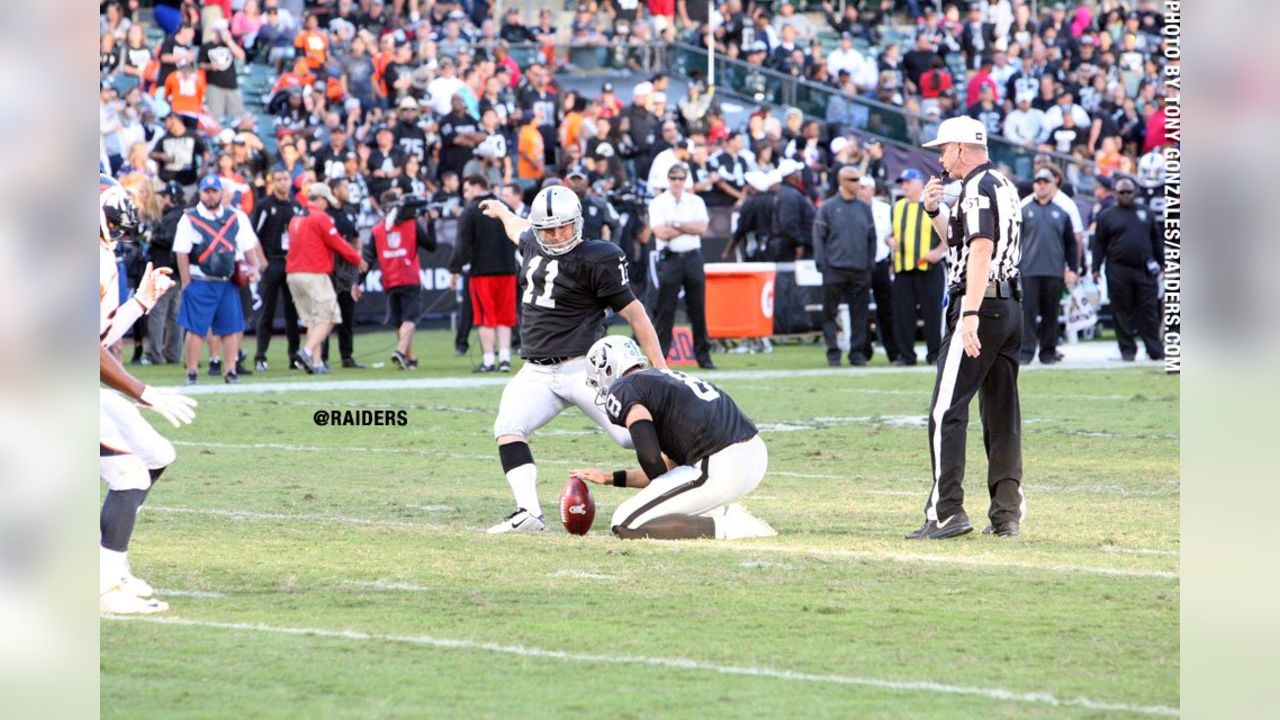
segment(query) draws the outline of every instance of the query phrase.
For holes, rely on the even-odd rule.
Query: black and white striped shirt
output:
[[[949,262],[948,287],[952,292],[964,292],[970,243],[974,237],[988,237],[995,243],[989,278],[997,281],[1012,280],[1017,276],[1020,257],[1021,216],[1019,193],[1014,184],[994,169],[992,163],[984,163],[971,171],[964,179],[959,197],[951,208],[948,244],[948,258]]]

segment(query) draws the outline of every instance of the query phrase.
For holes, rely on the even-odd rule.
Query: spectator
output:
[[[197,52],[195,44],[195,30],[193,26],[185,25],[178,29],[176,33],[166,38],[161,44],[158,58],[160,62],[156,82],[159,87],[164,87],[169,75],[176,71],[179,61],[188,61],[194,63],[197,57]]]
[[[1005,113],[1002,107],[996,103],[995,92],[995,86],[991,84],[983,84],[980,89],[978,102],[968,107],[966,111],[967,115],[983,123],[986,127],[989,137],[1002,136]]]
[[[184,187],[184,192],[193,192],[198,176],[198,164],[208,163],[208,151],[204,140],[189,129],[181,117],[174,112],[165,117],[165,135],[159,139],[151,155],[160,165],[160,179],[165,182],[175,180]]]
[[[147,45],[144,28],[140,25],[131,25],[126,33],[125,42],[118,47],[120,54],[119,72],[123,77],[131,79],[130,84],[147,88],[155,79],[155,75],[158,65],[154,64],[155,59],[151,47]]]
[[[399,175],[405,154],[395,143],[395,132],[388,125],[380,125],[374,129],[375,147],[371,150],[367,161],[369,190],[372,197],[378,197],[389,188]]]
[[[304,29],[295,36],[294,45],[306,62],[311,71],[318,74],[323,74],[328,61],[329,41],[328,34],[320,28],[318,15],[311,11],[303,16]]]
[[[967,70],[975,70],[979,68],[983,59],[989,56],[995,44],[995,29],[994,25],[983,20],[983,7],[977,3],[969,5],[969,14],[960,35],[960,47],[965,60],[965,66]]]
[[[357,266],[362,273],[368,269],[368,265],[354,249],[340,237],[326,209],[338,202],[327,184],[317,182],[309,185],[306,190],[307,206],[299,211],[288,225],[290,241],[286,262],[287,282],[296,304],[300,320],[307,328],[307,338],[297,357],[306,373],[328,374],[330,368],[319,360],[321,344],[327,337],[335,324],[342,320],[333,283],[330,276],[333,271],[335,253]]]
[[[823,277],[823,329],[828,366],[840,366],[840,349],[837,343],[838,307],[842,302],[847,304],[850,318],[849,361],[852,366],[866,366],[868,358],[864,355],[868,322],[869,292],[877,247],[874,219],[869,206],[857,198],[860,173],[854,167],[844,167],[839,172],[840,192],[825,199],[812,224],[813,258]]]
[[[522,110],[518,147],[517,178],[521,185],[528,188],[539,184],[545,175],[545,157],[542,134],[539,129],[539,116],[541,111],[536,108]]]
[[[583,208],[583,237],[589,239],[598,239],[619,243],[621,228],[621,219],[618,213],[606,199],[591,192],[587,173],[581,169],[573,169],[565,175],[566,185],[577,194]]]
[[[184,59],[178,62],[176,72],[170,74],[164,84],[164,97],[170,105],[171,113],[195,117],[205,113],[206,80],[204,72],[197,70],[193,61]]]
[[[185,344],[187,384],[195,384],[202,340],[211,331],[219,338],[229,368],[223,377],[227,383],[238,383],[237,363],[240,335],[244,329],[244,316],[237,287],[230,280],[238,259],[248,262],[251,280],[257,280],[262,256],[255,233],[243,212],[223,204],[221,183],[217,176],[207,175],[199,183],[199,204],[185,212],[176,226],[173,245],[182,287],[178,324],[187,331]],[[209,369],[217,370],[212,354]]]
[[[934,59],[940,57],[935,48],[924,33],[917,33],[915,47],[902,58],[901,65],[901,70],[905,75],[907,89],[914,93],[919,86],[922,74],[932,67]],[[884,58],[881,63],[887,63],[891,58]],[[894,69],[892,68],[882,68],[882,74],[885,69]]]
[[[260,29],[266,22],[266,17],[262,14],[258,0],[246,0],[241,10],[237,11],[231,19],[230,29],[233,37],[240,46],[248,52],[256,52],[257,48],[258,33]]]
[[[1017,101],[1015,109],[1007,116],[1004,122],[1004,137],[1011,142],[1029,146],[1041,144],[1047,139],[1047,130],[1045,126],[1044,114],[1032,106],[1033,94],[1024,91],[1017,94]]]
[[[658,252],[657,274],[659,283],[654,318],[654,324],[664,357],[670,352],[676,307],[682,289],[684,293],[687,314],[692,328],[695,358],[701,369],[717,369],[711,358],[705,315],[705,278],[701,248],[701,235],[706,232],[709,219],[704,201],[695,194],[686,190],[689,174],[688,167],[682,163],[668,165],[666,189],[649,204],[649,226],[656,240],[655,247]]]
[[[365,267],[376,265],[381,269],[381,284],[387,299],[388,317],[397,334],[397,347],[390,360],[401,370],[418,369],[418,361],[412,345],[417,319],[421,312],[421,267],[418,257],[419,247],[430,253],[438,248],[433,225],[422,218],[404,210],[398,202],[399,194],[397,190],[387,190],[379,199],[385,217],[374,226],[371,234],[373,242],[364,248]]]
[[[440,152],[440,170],[461,174],[473,156],[475,148],[486,139],[487,135],[481,128],[476,118],[468,113],[461,95],[456,93],[451,102],[451,111],[440,120],[441,147]]]
[[[245,60],[245,53],[231,36],[228,23],[224,20],[215,22],[212,28],[213,40],[202,45],[199,51],[199,63],[207,84],[206,97],[209,114],[216,119],[237,118],[244,114],[244,107],[238,84],[235,62]]]
[[[745,198],[746,174],[751,168],[750,154],[745,150],[744,134],[735,130],[729,134],[720,150],[710,157],[709,162],[710,169],[715,173],[714,187],[705,197],[707,206],[738,206]]]
[[[830,73],[838,77],[841,70],[847,71],[850,77],[857,77],[861,71],[862,66],[865,61],[861,53],[853,47],[853,36],[851,32],[846,31],[840,34],[839,46],[827,55],[827,65]]]
[[[284,302],[283,310],[289,365],[293,366],[300,345],[298,325],[298,315],[286,277],[288,243],[286,237],[288,227],[298,209],[290,195],[292,181],[288,170],[278,166],[271,173],[267,194],[255,204],[252,221],[266,261],[258,289],[261,304],[256,325],[255,372],[268,371],[267,355],[274,328],[277,303],[282,294]]]
[[[971,106],[979,101],[982,88],[987,87],[991,89],[993,97],[998,97],[999,90],[995,81],[992,77],[991,72],[993,65],[993,60],[991,54],[985,54],[980,58],[978,70],[970,75],[966,88],[966,106]]]

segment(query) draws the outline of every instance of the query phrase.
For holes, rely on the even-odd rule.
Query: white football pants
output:
[[[149,470],[166,467],[177,458],[173,445],[144,420],[135,404],[115,391],[100,387],[100,475],[111,490],[145,490],[150,488],[152,482]]]
[[[542,366],[526,362],[504,389],[494,427],[495,438],[505,435],[518,435],[527,439],[535,431],[549,422],[570,405],[576,406],[589,418],[606,431],[615,442],[628,449],[633,448],[629,430],[610,423],[603,408],[595,404],[596,391],[586,384],[586,356],[580,356],[557,365]]]
[[[655,479],[646,487],[620,505],[612,516],[611,527],[623,527],[633,530],[656,518],[672,514],[701,515],[733,502],[751,492],[760,484],[766,471],[768,459],[767,448],[761,437],[757,435],[750,439],[730,446],[706,458],[696,466],[684,465],[676,467]]]

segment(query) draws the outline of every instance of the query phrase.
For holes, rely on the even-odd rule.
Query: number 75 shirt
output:
[[[564,255],[554,256],[544,253],[531,230],[521,235],[518,247],[522,260],[518,280],[518,297],[521,310],[521,354],[525,359],[561,356],[575,357],[586,354],[592,344],[604,335],[605,309],[619,311],[635,300],[629,282],[624,254],[618,246],[606,241],[586,240]]]

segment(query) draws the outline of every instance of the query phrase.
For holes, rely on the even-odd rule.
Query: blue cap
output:
[[[903,182],[913,180],[924,180],[924,175],[918,170],[914,168],[906,168],[898,177],[897,182]]]
[[[207,175],[200,180],[198,187],[200,191],[211,189],[222,190],[222,184],[219,177],[211,174],[212,175]]]

